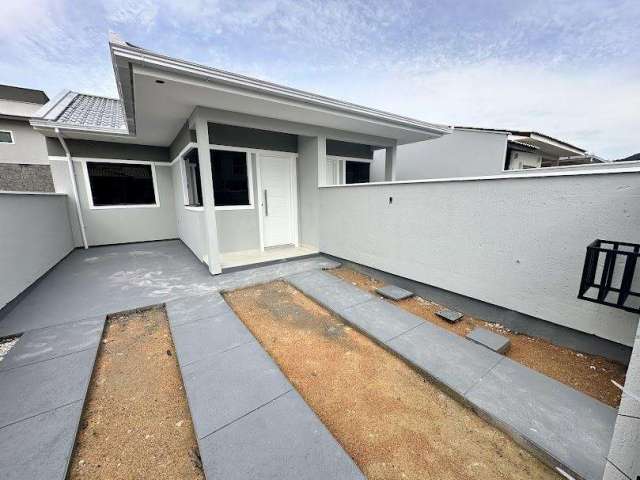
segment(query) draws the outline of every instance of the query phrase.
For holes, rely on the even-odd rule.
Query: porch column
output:
[[[624,391],[619,408],[604,474],[604,480],[616,480],[624,478],[635,480],[640,477],[640,338],[640,321],[639,323],[631,358],[628,368],[624,387]],[[620,472],[624,473],[623,477]]]
[[[318,186],[327,186],[327,175],[326,142],[326,136],[317,136],[317,155],[318,177]]]
[[[197,115],[194,121],[195,125],[202,193],[202,201],[205,219],[205,238],[208,255],[208,266],[209,270],[212,275],[221,273],[220,255],[218,242],[212,174],[209,143],[209,138],[207,121]]]
[[[385,181],[395,181],[396,179],[397,150],[397,145],[386,147],[385,166]]]

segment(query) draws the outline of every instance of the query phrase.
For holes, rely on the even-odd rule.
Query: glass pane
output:
[[[241,152],[217,150],[211,150],[211,158],[214,192],[215,206],[236,206],[249,205],[249,191],[246,152]]]
[[[0,143],[13,143],[12,135],[11,132],[7,131],[0,131]]]
[[[151,167],[150,165],[127,164],[87,162],[87,167],[91,188],[93,202],[95,206],[132,205],[151,205],[155,204],[154,188]]]
[[[361,183],[369,183],[370,179],[370,164],[366,162],[346,161],[346,184]]]
[[[202,189],[198,154],[196,149],[194,149],[185,156],[185,172],[187,181],[188,199],[188,206],[202,206]]]

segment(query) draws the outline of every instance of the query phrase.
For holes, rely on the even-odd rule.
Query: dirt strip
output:
[[[68,479],[205,479],[200,466],[196,441],[165,311],[160,307],[135,313],[112,316],[108,319],[96,363],[68,475]]]
[[[625,380],[626,366],[605,358],[578,352],[568,348],[557,346],[544,339],[516,333],[498,324],[492,323],[466,315],[454,325],[439,317],[434,313],[446,307],[416,296],[408,299],[392,303],[436,325],[463,337],[477,327],[486,328],[509,338],[512,346],[505,356],[613,407],[619,407],[621,393],[611,380],[623,385]],[[371,293],[385,284],[382,282],[345,267],[329,270],[327,271],[342,279]]]
[[[369,479],[392,480],[399,479],[529,479],[540,480],[560,477],[505,435],[427,381],[404,362],[363,335],[349,327],[294,288],[283,282],[274,283],[228,293],[226,299],[332,433],[356,462]]]

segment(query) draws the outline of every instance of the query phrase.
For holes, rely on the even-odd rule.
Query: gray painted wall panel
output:
[[[65,139],[68,147],[73,157],[88,158],[117,159],[150,161],[157,162],[166,162],[170,161],[168,147],[163,147],[110,142],[102,142],[85,140],[69,139]],[[49,156],[65,156],[65,152],[57,138],[46,137],[46,146]]]
[[[632,345],[637,323],[637,315],[576,299],[587,244],[598,238],[640,243],[640,173],[618,173],[613,174],[465,181],[449,181],[408,184],[331,187],[320,189],[320,251],[440,288],[474,298],[627,345]]]
[[[0,309],[7,304],[63,258],[74,248],[69,221],[66,196],[51,194],[18,194],[0,193],[0,260]]]
[[[406,180],[498,175],[503,173],[506,152],[507,134],[498,133],[455,130],[451,134],[442,136],[438,139],[398,146],[397,153],[397,180]],[[374,181],[384,181],[384,166],[385,150],[375,151],[375,160],[373,169]]]
[[[10,144],[0,143],[0,163],[25,164],[49,164],[45,144],[45,137],[33,129],[27,121],[0,119],[0,130],[8,130],[12,131],[15,144]]]
[[[297,135],[265,130],[213,123],[209,123],[208,126],[210,143],[220,145],[232,146],[294,153],[298,151],[298,143]]]
[[[333,156],[340,156],[357,158],[368,159],[373,159],[373,150],[372,146],[368,145],[327,139],[326,144],[326,154]]]
[[[171,161],[176,158],[187,144],[196,142],[196,134],[195,130],[188,129],[188,124],[185,124],[180,130],[173,141],[169,147],[169,156]]]

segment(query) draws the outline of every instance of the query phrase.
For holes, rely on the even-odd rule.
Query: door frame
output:
[[[298,207],[297,163],[298,155],[294,153],[289,153],[264,150],[260,150],[256,152],[256,163],[257,199],[256,203],[258,211],[259,221],[259,229],[260,251],[265,251],[264,232],[264,206],[262,192],[262,181],[261,166],[263,157],[273,156],[288,159],[290,163],[290,195],[292,207],[290,214],[290,230],[291,238],[295,247],[299,246]]]

